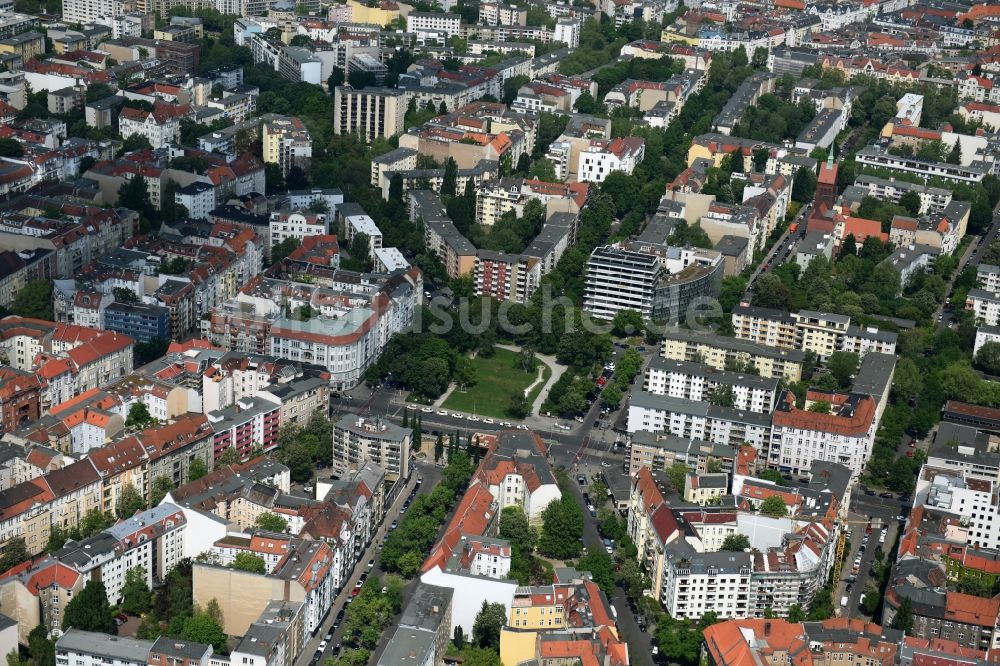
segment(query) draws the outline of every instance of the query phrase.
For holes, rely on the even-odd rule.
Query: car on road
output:
[[[442,416],[448,416],[448,414],[447,410],[439,410],[437,413],[437,415]]]
[[[320,652],[324,651],[328,644],[327,640],[323,640],[319,643],[318,650]]]
[[[332,639],[333,631],[328,631],[325,635],[323,641],[329,643]]]
[[[529,429],[527,425],[523,424],[518,424],[516,427],[517,429],[522,430],[527,430]]]
[[[493,424],[495,423],[494,419],[490,418],[484,418],[483,421],[484,424]]]
[[[602,461],[599,465],[603,468],[610,468],[611,466],[611,464],[606,461]]]
[[[356,597],[359,593],[361,588],[362,587],[358,586],[354,588],[353,589],[351,593],[351,597]]]
[[[114,617],[114,621],[116,626],[120,626],[124,624],[128,621],[128,617],[122,613],[120,613]]]
[[[435,410],[431,407],[425,407],[420,410],[424,413],[431,413]]]
[[[865,488],[864,493],[867,496],[875,496],[876,494],[874,490],[866,489]]]
[[[613,554],[613,547],[609,545],[605,545],[605,551],[609,554]]]
[[[405,409],[414,410],[418,409],[418,406],[413,404],[407,404]]]
[[[885,499],[893,499],[894,496],[893,493],[886,491],[888,492],[883,492],[879,494],[879,497]]]
[[[394,519],[391,524],[390,529],[392,530],[396,529],[398,525],[398,521]]]
[[[341,623],[345,615],[345,612],[342,608],[338,613],[335,619],[335,625]]]
[[[375,559],[371,559],[368,563],[367,568],[370,569],[374,567],[375,563]]]

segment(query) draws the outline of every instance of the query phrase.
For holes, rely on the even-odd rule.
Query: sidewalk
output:
[[[536,353],[535,357],[550,368],[551,372],[551,376],[541,390],[532,406],[531,410],[533,414],[538,415],[551,387],[558,381],[567,368],[558,364],[554,356]],[[521,348],[513,345],[496,345],[500,348],[517,353],[521,352]]]

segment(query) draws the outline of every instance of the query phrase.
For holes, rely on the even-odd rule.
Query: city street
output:
[[[874,562],[876,548],[881,548],[887,558],[899,532],[903,525],[898,516],[905,514],[910,509],[895,498],[891,499],[865,495],[861,488],[856,488],[852,496],[851,511],[847,527],[850,550],[846,553],[838,586],[833,595],[833,602],[843,617],[861,617],[865,615],[860,607],[861,596],[872,579],[869,573]],[[863,541],[867,523],[872,523],[872,530],[855,580],[848,593],[846,580],[852,573],[853,563]],[[887,528],[885,543],[879,544],[879,535],[881,528],[876,526],[878,521]],[[844,595],[848,596],[848,603],[842,607],[840,601]]]
[[[787,228],[747,280],[746,293],[749,296],[753,283],[761,273],[788,261],[796,243],[800,240],[805,231],[806,223],[812,204],[805,204],[792,222],[799,224],[795,234],[790,233],[791,225]]]
[[[440,432],[446,435],[459,431],[463,437],[470,432],[495,432],[503,429],[502,422],[509,422],[513,427],[524,425],[540,435],[550,444],[550,460],[553,466],[569,469],[585,455],[608,451],[617,436],[609,429],[593,428],[599,419],[602,405],[597,399],[580,420],[558,418],[541,415],[532,415],[523,420],[493,418],[493,423],[487,423],[483,418],[445,408],[416,405],[410,411],[410,417],[420,413],[425,433],[435,435]],[[330,397],[330,416],[335,420],[348,413],[391,419],[398,424],[402,422],[407,391],[380,387],[373,392],[363,386],[340,396]],[[639,347],[645,363],[658,351],[656,346]],[[626,349],[615,346],[612,360],[617,361]],[[616,419],[613,412],[611,422]]]
[[[625,593],[621,588],[616,587],[611,602],[615,610],[617,623],[621,638],[628,644],[631,663],[637,666],[654,666],[651,654],[651,649],[653,645],[653,635],[641,631],[635,616],[631,613]],[[575,480],[572,484],[574,496],[584,513],[584,544],[590,551],[594,552],[605,549],[597,528],[596,520],[589,515],[579,485]]]
[[[347,606],[347,602],[356,583],[364,572],[377,577],[383,573],[379,567],[378,555],[383,537],[387,535],[393,520],[399,519],[403,505],[416,483],[418,477],[424,478],[417,494],[430,494],[441,479],[440,471],[431,464],[423,464],[417,463],[406,486],[386,512],[382,523],[368,545],[360,556],[354,569],[336,598],[322,625],[309,640],[298,657],[295,666],[307,666],[317,650],[320,642],[333,625],[337,614]],[[336,656],[333,649],[342,641],[343,626],[339,626],[333,634],[332,639],[324,651],[323,658]],[[403,592],[403,607],[416,584],[415,579],[408,582]],[[379,650],[391,634],[393,627],[391,626],[381,637]],[[375,558],[375,565],[370,570],[367,566],[368,562]]]

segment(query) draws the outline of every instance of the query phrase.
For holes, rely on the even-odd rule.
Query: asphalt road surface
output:
[[[781,264],[786,263],[795,246],[801,238],[805,231],[806,223],[812,204],[805,204],[792,222],[799,224],[795,234],[790,233],[791,223],[751,275],[747,281],[746,293],[749,295],[754,282],[760,274]]]
[[[630,663],[639,666],[654,666],[651,651],[653,644],[653,634],[642,632],[636,619],[629,607],[625,592],[616,586],[614,595],[610,600],[617,615],[616,620],[619,630],[620,638],[626,642],[629,648]],[[574,497],[584,512],[584,530],[583,534],[584,544],[592,553],[604,549],[603,541],[597,529],[596,520],[590,516],[586,503],[583,498],[579,483],[572,484]]]
[[[381,576],[383,572],[379,566],[378,554],[382,538],[388,534],[392,522],[400,517],[402,507],[420,476],[423,480],[417,494],[429,494],[440,481],[440,471],[432,465],[417,464],[407,485],[386,512],[382,523],[374,536],[359,558],[352,573],[345,582],[342,590],[336,597],[327,616],[321,626],[307,642],[296,661],[294,666],[307,666],[316,653],[320,642],[333,625],[337,614],[347,606],[347,602],[356,583],[364,572],[368,572],[368,576]],[[341,625],[333,633],[333,637],[323,652],[320,660],[336,656],[336,647],[343,639],[343,626]],[[404,587],[402,607],[404,608],[416,584],[416,578]],[[380,641],[379,652],[394,629],[392,625],[383,635]],[[367,563],[375,558],[375,564],[370,570]]]
[[[898,517],[909,512],[909,505],[900,501],[898,496],[891,499],[874,496],[865,495],[863,489],[856,488],[851,500],[848,530],[850,542],[850,550],[845,559],[838,587],[834,592],[833,604],[840,609],[841,615],[847,617],[865,617],[860,607],[860,598],[866,587],[872,579],[869,573],[874,562],[876,548],[881,548],[886,558],[890,557],[890,550],[894,543],[898,532],[904,525]],[[865,525],[872,521],[873,526],[855,581],[848,591],[846,579],[852,574],[853,564],[862,544],[865,531]],[[881,521],[881,525],[887,528],[885,542],[880,544],[879,540],[881,528],[874,527],[877,518]],[[844,595],[848,595],[848,604],[841,608],[840,603]]]

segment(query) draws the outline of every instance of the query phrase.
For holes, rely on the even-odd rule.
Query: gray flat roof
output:
[[[83,631],[72,628],[66,631],[56,642],[56,651],[70,651],[85,654],[106,657],[116,660],[145,663],[154,641],[135,639],[108,635],[103,633]]]

